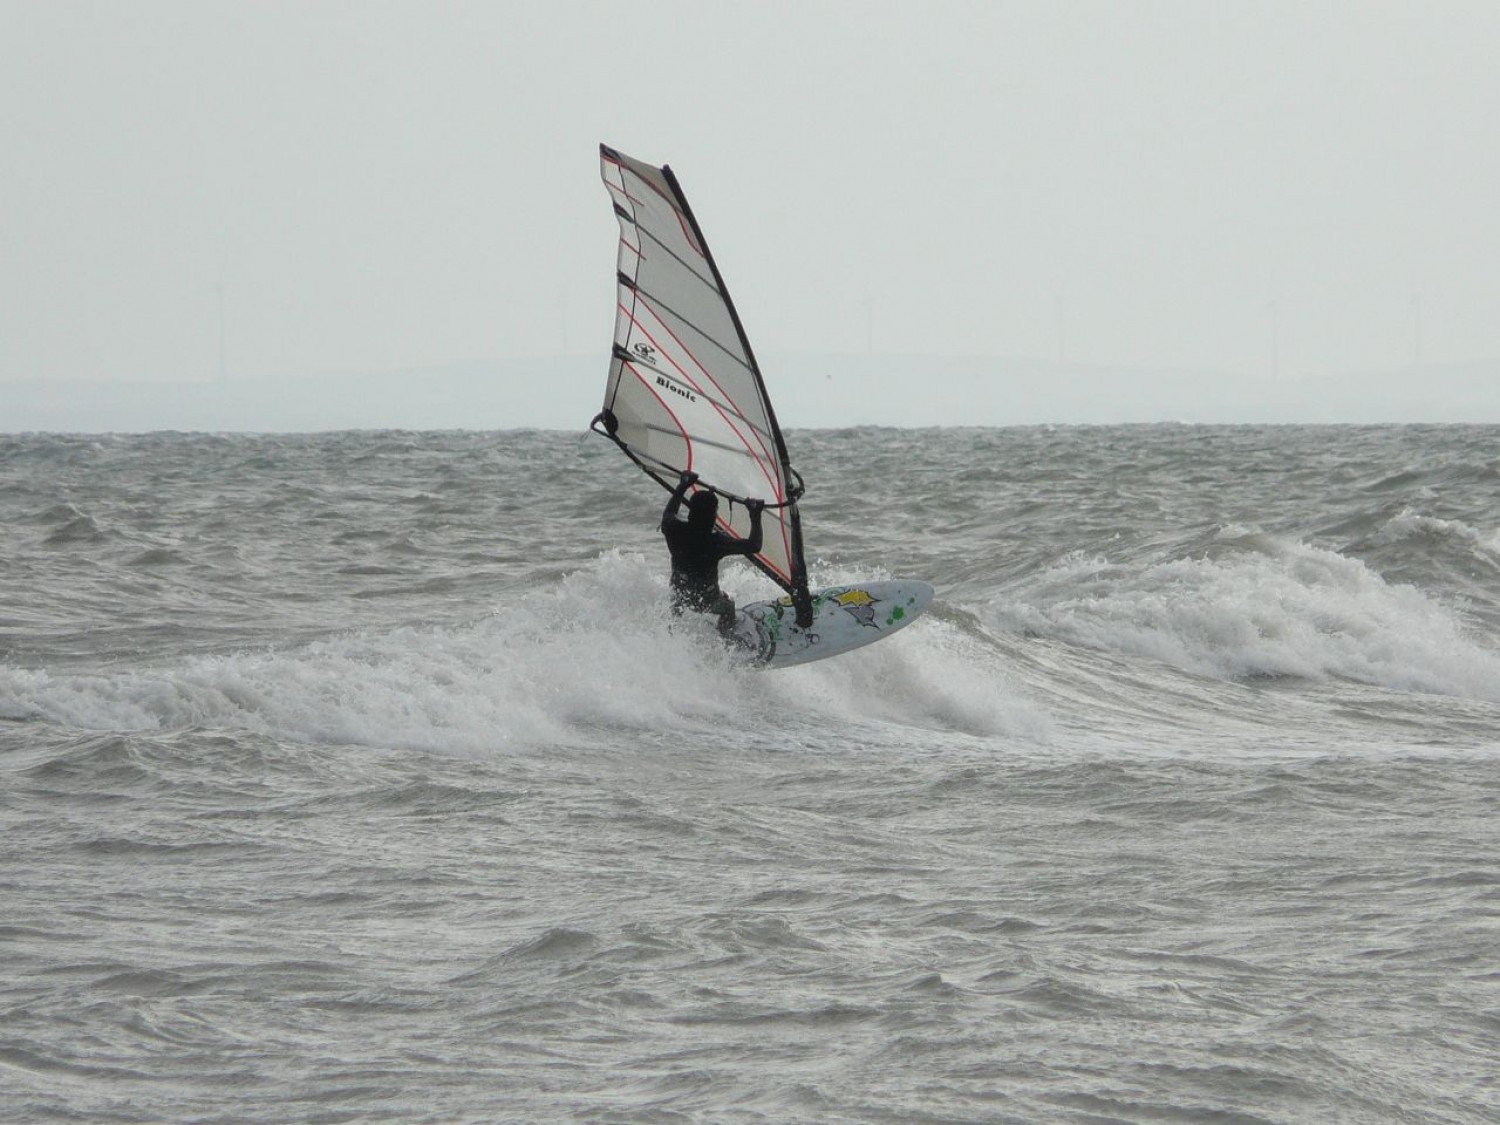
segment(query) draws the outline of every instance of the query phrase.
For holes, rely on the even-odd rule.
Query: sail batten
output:
[[[614,345],[604,403],[603,430],[640,468],[670,490],[684,471],[698,473],[698,487],[714,490],[732,501],[720,524],[741,537],[750,532],[745,500],[765,502],[763,550],[751,560],[792,595],[800,611],[809,601],[797,502],[802,486],[793,471],[755,356],[707,243],[670,167],[642,163],[601,144],[601,173],[620,227],[617,267],[618,295]]]

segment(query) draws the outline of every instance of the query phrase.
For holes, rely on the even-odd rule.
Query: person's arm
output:
[[[751,518],[751,528],[750,535],[745,539],[738,541],[739,552],[748,556],[760,552],[763,542],[762,519],[763,511],[765,506],[764,501],[757,499],[746,500],[746,506]]]
[[[663,511],[662,520],[663,525],[675,520],[680,507],[688,489],[699,479],[697,473],[683,472],[677,487],[672,494]]]

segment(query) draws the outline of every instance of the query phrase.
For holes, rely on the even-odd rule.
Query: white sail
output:
[[[696,472],[700,487],[713,489],[732,502],[721,505],[720,526],[742,538],[750,533],[745,499],[765,501],[763,550],[751,560],[792,595],[801,611],[807,602],[807,581],[797,506],[802,484],[790,467],[786,448],[750,345],[698,225],[671,170],[643,163],[601,145],[601,172],[619,222],[618,300],[613,353],[602,413],[595,420],[595,428],[612,438],[641,468],[668,489],[676,488],[682,472]]]

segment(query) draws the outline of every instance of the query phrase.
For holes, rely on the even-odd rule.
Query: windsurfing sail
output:
[[[602,411],[591,427],[611,439],[642,469],[670,492],[685,471],[698,474],[693,490],[709,488],[731,502],[720,507],[719,525],[733,535],[747,537],[751,526],[745,500],[764,501],[763,548],[751,560],[792,596],[799,620],[812,618],[797,502],[804,488],[794,471],[751,346],[699,226],[670,167],[649,165],[601,145],[601,170],[621,230],[617,266],[617,307],[613,352]]]

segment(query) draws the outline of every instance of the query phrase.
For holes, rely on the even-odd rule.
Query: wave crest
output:
[[[1004,629],[1031,632],[1098,649],[1149,658],[1193,673],[1219,678],[1290,676],[1309,679],[1342,678],[1390,688],[1500,701],[1500,656],[1473,632],[1460,605],[1442,603],[1412,585],[1390,584],[1363,562],[1322,548],[1234,529],[1227,552],[1132,567],[1116,565],[1104,559],[1069,556],[1016,594],[1014,603],[994,606],[991,622]]]

